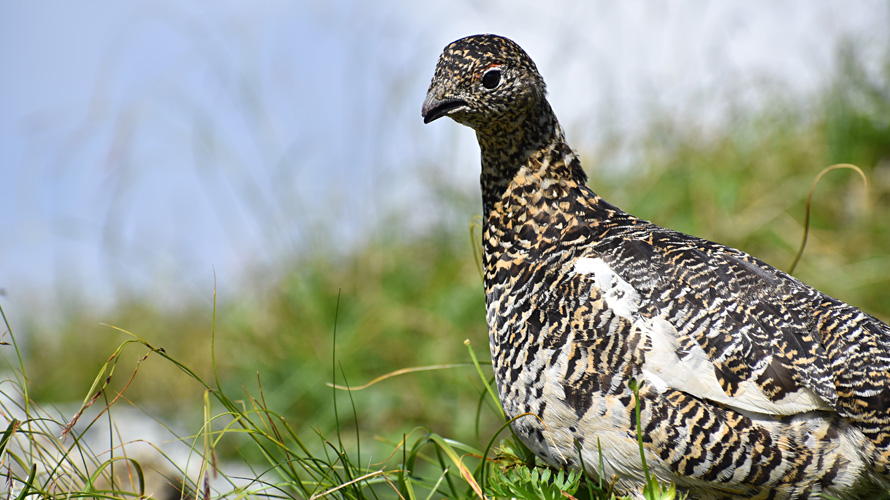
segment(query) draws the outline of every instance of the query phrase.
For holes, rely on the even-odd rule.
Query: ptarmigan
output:
[[[493,365],[500,398],[509,418],[530,412],[512,424],[517,435],[543,460],[554,467],[580,468],[578,445],[588,471],[612,480],[620,491],[641,498],[642,474],[629,380],[641,380],[642,435],[648,465],[657,477],[700,499],[748,498],[789,499],[816,498],[821,491],[841,498],[874,498],[890,484],[890,326],[740,251],[661,227],[635,217],[606,202],[585,185],[586,177],[545,97],[545,85],[532,60],[514,41],[494,35],[475,35],[455,41],[443,50],[421,111],[425,124],[444,116],[475,129],[481,150],[485,294]]]

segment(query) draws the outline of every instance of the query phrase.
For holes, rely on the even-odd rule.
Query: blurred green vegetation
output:
[[[640,162],[636,169],[619,168],[619,149],[606,144],[592,152],[577,144],[597,192],[623,209],[659,224],[740,248],[787,271],[801,240],[806,198],[815,175],[827,165],[850,162],[862,168],[870,179],[867,191],[856,174],[845,170],[830,172],[815,189],[809,243],[795,276],[886,321],[890,318],[890,82],[890,67],[876,77],[866,72],[855,57],[846,57],[836,79],[817,101],[799,103],[777,100],[755,114],[739,112],[726,129],[707,130],[684,123],[683,117],[658,117],[633,149]],[[469,338],[480,354],[486,352],[487,339],[482,288],[470,241],[468,217],[461,229],[446,229],[405,242],[372,243],[343,259],[331,260],[323,254],[292,257],[274,278],[266,276],[237,290],[222,285],[215,312],[216,360],[223,385],[231,396],[245,388],[255,395],[259,377],[268,406],[284,414],[300,436],[317,428],[328,435],[334,427],[330,382],[336,356],[337,380],[355,386],[399,368],[469,362],[463,340]],[[82,399],[100,367],[124,336],[101,322],[132,331],[167,352],[206,379],[211,378],[212,290],[204,298],[173,310],[157,308],[149,298],[133,298],[102,314],[81,306],[68,306],[58,327],[49,329],[36,322],[25,327],[31,340],[27,354],[34,400],[64,402]],[[417,424],[458,439],[470,439],[474,435],[481,391],[471,366],[401,375],[352,394],[364,439],[381,434],[394,441]],[[200,421],[202,389],[166,363],[153,358],[139,367],[140,372],[125,395],[150,411]],[[482,411],[483,440],[498,426],[494,412]],[[132,350],[117,368],[125,373],[143,353]],[[351,415],[347,399],[341,397],[340,415]],[[129,375],[124,373],[111,386],[121,388]]]
[[[361,385],[378,376],[401,368],[469,362],[464,340],[469,338],[480,352],[486,353],[488,342],[480,280],[466,235],[464,245],[427,240],[400,247],[369,247],[345,262],[331,262],[320,257],[299,261],[264,289],[238,290],[238,294],[219,292],[234,298],[218,300],[216,323],[216,359],[221,381],[228,394],[256,393],[260,379],[267,404],[286,415],[303,436],[318,428],[328,435],[334,428],[331,381],[335,323],[338,384]],[[82,311],[70,314],[64,332],[37,332],[54,338],[54,342],[35,342],[27,366],[56,366],[54,370],[31,370],[35,400],[68,401],[84,397],[101,365],[125,335],[99,323],[107,323],[134,332],[172,355],[206,379],[210,379],[212,307],[207,300],[172,312],[153,308],[148,301],[134,301],[120,305],[104,318]],[[352,394],[363,426],[373,432],[397,432],[421,424],[440,432],[473,432],[479,398],[471,380],[477,378],[474,368],[468,366],[399,376]],[[199,410],[202,388],[161,360],[150,358],[126,393],[128,397],[164,414],[181,416]],[[118,363],[119,379],[112,387],[121,388],[143,352],[133,349]],[[351,414],[345,393],[341,393],[341,416]]]

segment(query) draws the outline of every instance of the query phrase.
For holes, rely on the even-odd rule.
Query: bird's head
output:
[[[440,57],[422,109],[423,123],[429,123],[443,116],[447,116],[462,124],[474,128],[479,134],[504,132],[508,128],[523,121],[544,99],[545,85],[534,63],[524,50],[511,40],[500,36],[486,34],[466,37],[453,42],[446,47]]]

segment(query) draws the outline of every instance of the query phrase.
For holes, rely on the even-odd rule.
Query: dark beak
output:
[[[451,110],[468,105],[465,101],[460,99],[438,99],[430,93],[427,96],[423,104],[422,111],[422,115],[425,125],[439,118],[448,114]]]

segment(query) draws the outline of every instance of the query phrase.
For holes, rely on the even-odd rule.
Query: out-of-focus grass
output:
[[[780,101],[756,116],[741,115],[727,133],[690,129],[681,116],[659,119],[635,148],[641,160],[637,169],[611,168],[617,159],[607,148],[589,153],[579,144],[595,191],[624,209],[662,225],[738,247],[784,270],[789,268],[803,232],[804,203],[813,178],[823,167],[840,162],[858,164],[870,178],[867,192],[856,175],[846,171],[831,172],[815,189],[809,244],[795,276],[886,321],[890,316],[890,112],[889,69],[879,83],[871,82],[852,59],[820,101],[802,105]],[[334,426],[331,390],[332,331],[337,324],[337,358],[350,386],[400,368],[466,362],[463,340],[469,337],[475,346],[487,345],[482,289],[466,229],[421,237],[407,244],[372,244],[341,261],[333,262],[320,255],[296,257],[281,266],[280,274],[237,289],[221,285],[216,326],[218,371],[228,394],[238,393],[243,385],[254,393],[260,375],[267,404],[281,412],[300,436],[317,427],[328,435]],[[32,397],[40,401],[68,401],[83,394],[121,334],[99,324],[108,323],[133,330],[207,379],[210,373],[211,289],[206,300],[171,311],[158,309],[138,298],[121,304],[106,314],[71,308],[56,331],[32,331],[27,366],[51,368],[31,371]],[[418,424],[444,435],[462,438],[474,434],[479,394],[471,368],[462,367],[397,377],[352,394],[364,436],[383,435],[391,439]],[[150,358],[126,395],[169,416],[194,408],[201,389],[185,381],[185,376]],[[487,435],[499,424],[485,411],[482,426]],[[124,353],[123,365],[136,362],[137,353]]]
[[[378,376],[401,368],[469,362],[463,340],[467,339],[483,350],[488,343],[481,285],[466,232],[457,237],[459,244],[445,240],[428,240],[401,247],[369,247],[345,263],[332,263],[320,257],[296,262],[275,281],[251,290],[221,291],[216,322],[216,354],[222,385],[232,394],[256,390],[259,376],[267,403],[285,414],[301,436],[317,428],[329,435],[334,425],[330,386],[333,333],[336,320],[338,361],[349,385],[360,385]],[[211,308],[205,303],[190,305],[172,313],[154,309],[144,303],[128,303],[101,318],[83,311],[70,316],[63,332],[51,332],[54,342],[34,341],[29,366],[56,366],[54,370],[35,370],[31,375],[37,401],[67,401],[90,386],[97,370],[109,355],[109,346],[120,342],[121,334],[99,322],[130,329],[172,355],[204,377],[210,373]],[[421,425],[446,435],[474,436],[479,395],[474,368],[464,366],[395,377],[352,394],[366,435],[378,433],[393,438],[404,429]],[[167,366],[148,359],[126,396],[165,414],[183,417],[181,410],[193,410],[201,389]],[[140,352],[123,352],[119,366],[134,365]],[[484,412],[483,430],[490,431],[496,420]],[[343,384],[343,375],[337,373],[338,383]]]

